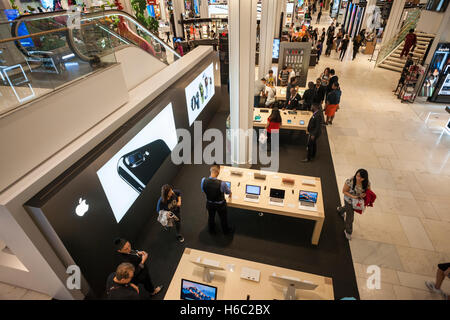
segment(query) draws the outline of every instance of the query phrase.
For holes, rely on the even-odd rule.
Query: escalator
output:
[[[120,10],[103,10],[98,12],[88,13],[76,13],[64,11],[19,16],[11,25],[11,36],[15,38],[27,33],[31,36],[26,43],[22,40],[15,41],[15,45],[25,56],[39,58],[39,56],[46,57],[50,55],[55,55],[55,51],[60,52],[65,56],[73,54],[82,61],[93,62],[106,55],[110,54],[122,46],[134,45],[139,47],[166,64],[170,64],[180,58],[179,54],[163,41],[144,27],[130,15]]]
[[[143,50],[148,62],[163,67],[171,64],[180,58],[179,54],[170,46],[139,23],[135,18],[120,10],[102,10],[97,12],[81,13],[76,14],[66,11],[33,14],[20,16],[11,21],[0,21],[0,116],[13,111],[16,107],[68,84],[97,70],[106,68],[117,62],[116,54],[131,50]]]

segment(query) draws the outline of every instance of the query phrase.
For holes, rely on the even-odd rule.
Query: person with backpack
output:
[[[184,237],[180,234],[181,226],[181,190],[174,190],[171,185],[166,184],[161,187],[161,195],[158,201],[156,210],[158,214],[162,210],[170,213],[172,217],[176,232],[176,237],[179,242],[182,243],[184,242]]]

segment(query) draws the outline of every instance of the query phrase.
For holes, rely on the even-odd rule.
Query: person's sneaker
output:
[[[428,289],[434,293],[435,293],[442,295],[446,300],[446,295],[441,289],[437,289],[435,286],[435,283],[431,281],[425,281],[425,283]]]
[[[183,243],[184,241],[184,237],[181,235],[177,236],[177,238],[178,242]]]
[[[160,292],[161,292],[161,291],[163,287],[163,285],[158,285],[160,286],[156,287],[153,293],[150,294],[153,296],[154,296]]]
[[[345,238],[346,236],[347,240],[351,240],[351,234],[348,234],[344,229]]]

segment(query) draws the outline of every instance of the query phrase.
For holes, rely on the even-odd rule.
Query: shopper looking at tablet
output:
[[[184,237],[180,234],[181,226],[181,190],[174,190],[170,185],[166,184],[161,187],[161,196],[158,201],[156,210],[158,214],[162,210],[168,211],[175,215],[177,219],[174,219],[175,228],[176,232],[176,237],[179,242],[182,243],[184,242]]]
[[[206,203],[206,207],[208,211],[209,216],[208,221],[209,233],[216,234],[215,223],[215,216],[216,212],[218,213],[224,234],[229,234],[233,232],[233,228],[229,228],[227,217],[227,205],[224,194],[228,194],[231,199],[232,194],[230,189],[226,183],[217,178],[220,172],[220,166],[216,165],[212,165],[210,168],[210,176],[207,178],[203,178],[201,182],[201,189],[206,195],[207,200]]]

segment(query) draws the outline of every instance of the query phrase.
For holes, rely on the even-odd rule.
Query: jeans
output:
[[[258,96],[254,96],[254,107],[259,107],[260,98],[259,94]]]
[[[353,230],[354,212],[352,204],[347,202],[344,199],[344,207],[338,207],[338,213],[342,215],[345,211],[346,215],[345,222],[345,230],[347,233],[347,234],[351,235]]]
[[[225,202],[221,204],[216,204],[207,202],[207,208],[209,217],[208,218],[208,223],[209,231],[211,232],[215,232],[215,213],[217,212],[219,216],[221,224],[222,230],[225,234],[226,233],[230,232],[230,229],[228,225],[227,216],[227,207],[226,202]]]
[[[316,154],[317,148],[317,138],[319,137],[315,137],[313,140],[310,135],[308,138],[307,147],[307,159],[310,160],[314,158]]]
[[[178,221],[174,220],[174,223],[177,237],[178,236],[180,236],[181,224],[181,213],[179,209],[177,210],[173,210],[172,213],[179,219]]]
[[[341,62],[345,56],[345,55],[347,48],[342,48],[344,49],[341,49],[340,58]]]

